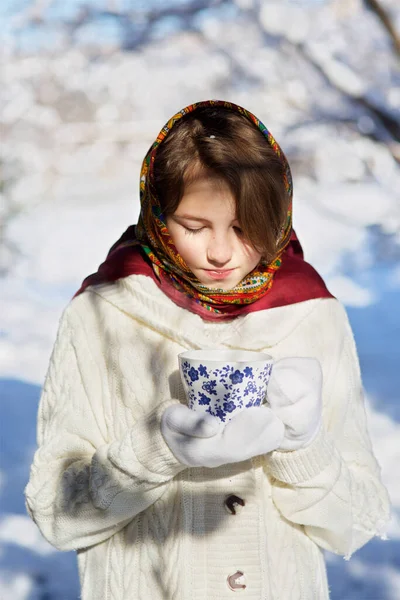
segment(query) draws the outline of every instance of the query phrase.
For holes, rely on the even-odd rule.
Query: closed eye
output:
[[[205,228],[203,227],[194,229],[186,226],[184,226],[185,231],[190,235],[194,235],[200,232]]]
[[[205,227],[195,228],[190,228],[185,225],[183,225],[184,228],[186,232],[190,235],[194,235],[198,233],[199,233],[205,229]],[[241,228],[237,226],[234,226],[233,228],[238,235],[241,236],[243,235],[243,232]]]

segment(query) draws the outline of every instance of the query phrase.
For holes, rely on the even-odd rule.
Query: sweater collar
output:
[[[292,305],[281,306],[247,314],[230,321],[214,322],[205,321],[198,315],[178,306],[161,291],[152,279],[143,275],[132,275],[110,283],[104,283],[88,287],[87,292],[95,293],[118,310],[156,331],[187,349],[202,349],[214,347],[259,351],[275,345],[290,334],[300,321],[313,311],[318,300],[314,299]]]

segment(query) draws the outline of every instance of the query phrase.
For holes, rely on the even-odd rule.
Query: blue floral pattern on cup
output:
[[[237,363],[233,365],[227,364],[219,368],[213,369],[201,363],[196,369],[188,360],[181,363],[181,372],[183,377],[188,398],[189,409],[200,408],[224,422],[231,419],[235,412],[249,407],[261,405],[265,398],[266,388],[272,369],[272,362],[265,364],[261,367],[249,366],[238,368]]]

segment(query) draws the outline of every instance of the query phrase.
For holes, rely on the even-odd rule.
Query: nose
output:
[[[218,234],[214,233],[210,239],[208,244],[207,253],[207,258],[210,263],[214,266],[221,268],[231,261],[232,255],[232,247],[228,235],[222,234]]]

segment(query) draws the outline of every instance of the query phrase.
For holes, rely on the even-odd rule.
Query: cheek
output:
[[[262,254],[260,253],[252,247],[248,245],[244,244],[242,244],[242,250],[243,256],[244,256],[247,263],[252,265],[255,267],[260,261],[262,257]]]
[[[183,233],[182,235],[176,237],[174,242],[176,248],[178,252],[187,264],[194,264],[199,256],[200,249],[200,245],[198,240],[191,238]]]
[[[252,261],[253,259],[254,266],[255,266],[260,262],[262,258],[262,254],[257,251],[254,251]]]

